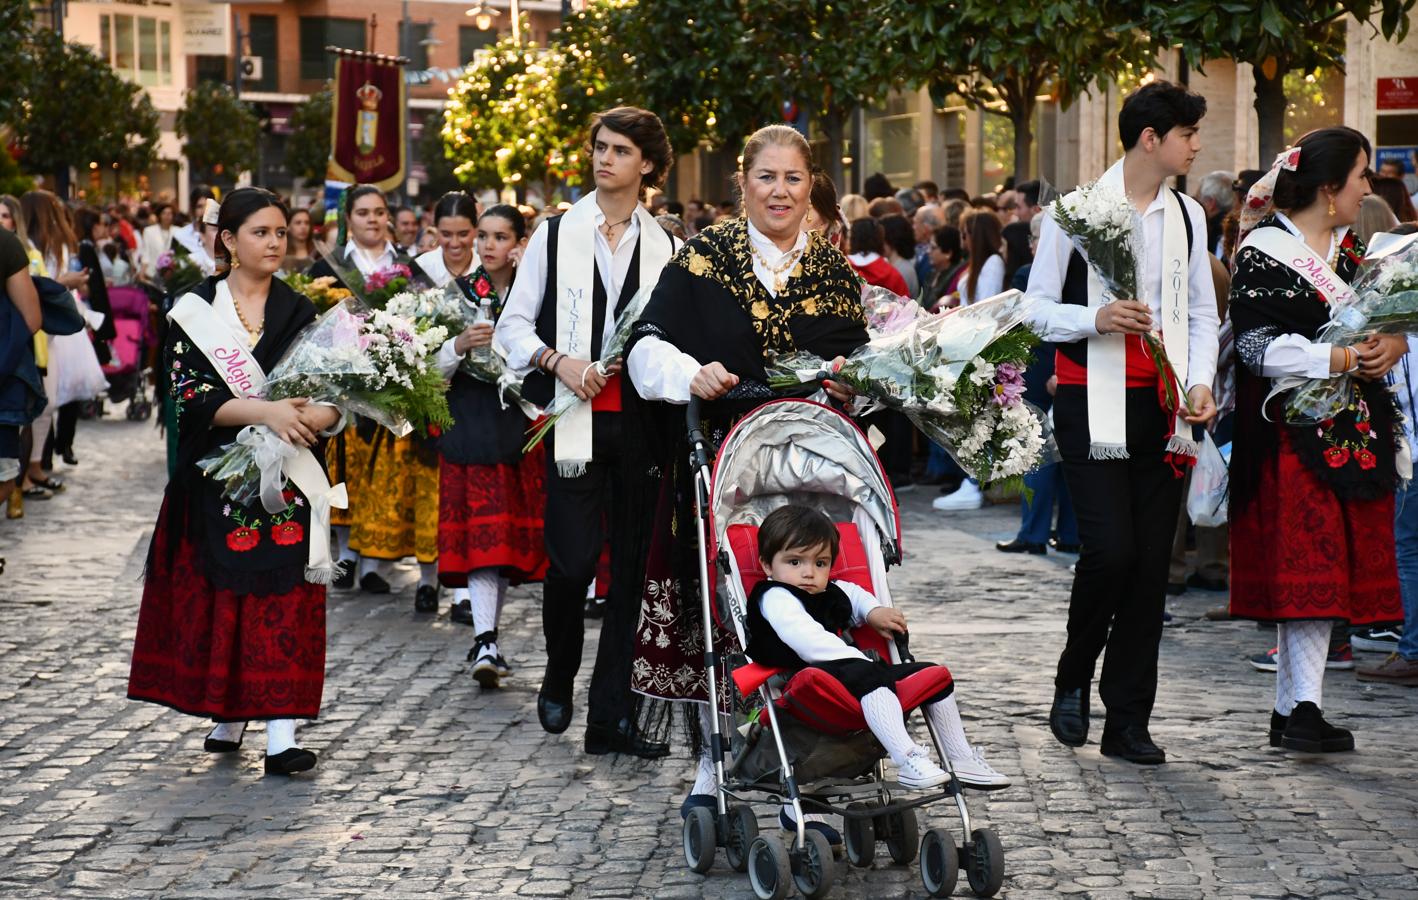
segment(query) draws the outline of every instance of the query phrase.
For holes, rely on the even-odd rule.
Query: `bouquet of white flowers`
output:
[[[1142,250],[1137,212],[1123,192],[1099,180],[1082,187],[1056,200],[1050,207],[1050,214],[1084,256],[1103,284],[1107,297],[1106,302],[1141,299],[1138,276]],[[1165,391],[1167,410],[1174,414],[1183,408],[1191,412],[1184,387],[1167,355],[1159,335],[1155,332],[1142,336],[1143,347],[1157,369],[1160,381]]]
[[[1316,334],[1315,342],[1347,346],[1358,344],[1374,333],[1405,334],[1418,332],[1418,240],[1382,234],[1376,235],[1352,285],[1352,300],[1331,304],[1329,322]],[[1347,408],[1357,408],[1364,402],[1359,398],[1351,374],[1342,374],[1326,379],[1281,379],[1276,390],[1292,390],[1285,409],[1286,420],[1293,424],[1317,424],[1332,419]]]
[[[613,333],[604,339],[600,359],[595,362],[596,369],[603,376],[607,375],[609,366],[621,360],[634,328],[649,302],[653,288],[647,287],[639,290],[617,317]],[[555,426],[560,417],[583,401],[570,392],[556,395],[544,410],[544,418],[532,429],[528,443],[524,446],[523,453],[529,452],[538,445]]]
[[[1022,293],[1011,291],[940,315],[919,317],[889,334],[876,336],[848,358],[838,371],[829,373],[826,362],[812,354],[799,352],[771,357],[768,364],[769,385],[779,389],[828,378],[848,385],[859,394],[905,414],[926,435],[947,449],[969,474],[986,484],[997,483],[1022,488],[1022,475],[1058,457],[1043,415],[1023,400],[1023,374],[1039,337],[1023,325],[1027,317]]]
[[[433,359],[448,334],[444,326],[422,325],[384,310],[371,310],[352,300],[345,300],[330,309],[301,333],[269,374],[262,399],[273,400],[300,397],[331,404],[373,420],[399,436],[453,424],[445,396],[446,388]],[[198,463],[207,475],[225,484],[227,497],[244,504],[268,492],[262,490],[262,469],[257,448],[265,445],[286,456],[274,435],[261,435],[262,425],[254,436],[219,449]],[[268,474],[266,482],[273,485],[279,480]]]

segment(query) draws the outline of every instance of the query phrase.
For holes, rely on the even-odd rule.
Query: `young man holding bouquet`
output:
[[[630,667],[644,560],[641,520],[650,517],[657,482],[626,464],[625,442],[644,440],[623,430],[621,361],[601,358],[602,345],[615,332],[617,319],[639,290],[652,288],[678,244],[640,204],[644,189],[661,185],[674,157],[659,117],[642,109],[621,106],[592,117],[589,140],[596,189],[564,215],[547,221],[530,239],[496,330],[495,343],[504,350],[511,369],[525,371],[524,398],[544,407],[557,396],[573,395],[581,401],[558,420],[548,437],[545,531],[548,568],[544,584],[543,623],[549,660],[538,696],[538,719],[549,733],[565,732],[572,718],[573,680],[579,668],[584,637],[582,606],[603,546],[606,523],[610,529],[612,585],[590,688],[586,751],[595,754],[618,752],[653,758],[668,754],[668,745],[644,740],[635,731],[630,684]]]
[[[1082,746],[1088,737],[1090,688],[1099,654],[1104,656],[1099,692],[1107,711],[1101,742],[1101,753],[1141,764],[1162,764],[1166,755],[1151,739],[1148,726],[1156,692],[1157,668],[1170,549],[1186,470],[1198,454],[1197,429],[1217,413],[1211,390],[1217,355],[1218,315],[1207,256],[1205,217],[1198,203],[1167,186],[1166,179],[1187,174],[1200,148],[1198,125],[1206,110],[1205,98],[1166,82],[1153,82],[1127,97],[1117,118],[1125,156],[1097,181],[1055,205],[1044,222],[1027,294],[1035,304],[1034,323],[1044,340],[1059,343],[1054,414],[1057,439],[1083,545],[1070,600],[1067,643],[1058,663],[1050,725],[1055,737],[1068,746]]]

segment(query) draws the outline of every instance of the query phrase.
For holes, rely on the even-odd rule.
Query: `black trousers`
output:
[[[1055,403],[1055,421],[1066,481],[1074,504],[1082,546],[1070,599],[1066,646],[1057,664],[1056,687],[1068,689],[1090,686],[1100,653],[1104,661],[1098,689],[1107,711],[1105,730],[1148,723],[1156,695],[1158,656],[1172,539],[1184,484],[1163,456],[1167,423],[1154,389],[1128,389],[1127,403],[1128,460],[1088,460],[1086,395],[1082,387],[1060,386]]]
[[[624,554],[638,552],[638,542],[631,537],[637,523],[626,521],[628,491],[642,489],[642,480],[627,475],[623,462],[620,413],[595,413],[593,420],[593,456],[585,474],[574,478],[560,477],[554,461],[554,436],[548,436],[545,531],[548,565],[543,598],[543,626],[548,659],[541,691],[551,699],[563,702],[572,700],[574,679],[580,668],[584,639],[583,604],[596,573],[609,525],[612,573],[627,570]],[[631,714],[630,672],[641,585],[624,578],[613,578],[606,605],[588,699],[588,723],[613,726]]]

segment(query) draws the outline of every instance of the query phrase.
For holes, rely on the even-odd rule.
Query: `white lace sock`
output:
[[[437,587],[439,583],[438,576],[437,561],[428,563],[419,562],[420,576],[419,586],[432,586]]]
[[[236,743],[241,741],[247,722],[229,722],[227,723],[217,723],[208,736],[211,739]]]
[[[386,578],[385,573],[387,561],[361,556],[359,559],[359,564],[357,572],[357,576],[360,580],[366,575],[372,572]]]
[[[475,635],[496,630],[498,622],[499,602],[499,579],[497,570],[493,568],[482,568],[468,574],[468,590],[471,602]]]
[[[904,725],[904,713],[896,694],[888,688],[881,687],[864,696],[860,702],[866,722],[873,733],[882,744],[895,764],[902,765],[908,756],[921,755],[926,752],[911,739]]]
[[[339,562],[353,562],[358,561],[360,555],[349,547],[350,531],[350,526],[333,526]]]
[[[965,735],[962,721],[954,693],[943,700],[925,705],[924,710],[936,733],[943,743],[943,749],[950,760],[969,760],[972,756],[972,749]]]
[[[1278,624],[1277,683],[1277,696],[1276,711],[1288,716],[1297,703],[1309,701],[1322,709],[1322,686],[1329,646],[1331,624],[1328,620],[1283,622]],[[1281,697],[1281,674],[1287,675],[1290,697]]]
[[[267,756],[275,756],[287,750],[298,746],[295,739],[295,719],[275,719],[267,722]]]
[[[710,751],[710,745],[713,727],[709,703],[695,703],[699,723],[701,742],[701,750],[697,760],[695,781],[690,794],[714,794],[717,788],[717,782],[714,765]]]
[[[470,593],[467,587],[459,587],[453,589],[451,604],[456,605],[465,600],[470,600]]]

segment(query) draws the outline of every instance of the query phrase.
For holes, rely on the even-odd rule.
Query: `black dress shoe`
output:
[[[1314,753],[1351,752],[1355,746],[1352,734],[1348,730],[1331,725],[1324,719],[1320,710],[1313,702],[1305,701],[1297,704],[1283,726],[1278,745],[1286,749]],[[1272,736],[1276,723],[1277,713],[1272,713]]]
[[[351,562],[345,562],[342,567],[339,573],[331,582],[331,587],[340,590],[351,590],[355,585],[355,563]]]
[[[416,590],[414,605],[417,613],[436,613],[438,609],[438,587],[431,585],[419,585]]]
[[[1045,555],[1047,551],[1046,544],[1024,541],[1017,538],[1010,541],[996,542],[996,549],[1001,552],[1008,553],[1026,553],[1034,555]]]
[[[587,753],[593,755],[603,755],[611,753],[619,753],[628,754],[647,759],[657,759],[668,755],[670,747],[667,743],[649,741],[638,735],[629,719],[622,719],[616,726],[588,724],[586,731],[584,747]]]
[[[71,450],[62,454],[62,459],[67,465],[74,466],[78,465],[78,460]]]
[[[313,752],[300,748],[292,747],[274,756],[267,755],[265,759],[265,774],[289,775],[309,770],[315,766],[317,758]]]
[[[471,626],[474,624],[470,600],[464,599],[450,606],[449,617],[452,622],[459,624]]]
[[[1223,592],[1228,589],[1228,583],[1226,579],[1222,578],[1211,578],[1204,576],[1199,573],[1194,573],[1186,579],[1186,586],[1203,590]]]
[[[604,618],[606,602],[605,598],[586,598],[584,609],[584,619],[600,619]]]
[[[1089,689],[1085,687],[1069,689],[1057,689],[1049,717],[1050,728],[1057,740],[1066,745],[1075,747],[1082,746],[1086,743],[1089,728]]]
[[[564,702],[552,700],[539,692],[537,700],[537,707],[538,717],[541,725],[547,733],[558,734],[563,733],[568,728],[572,718],[573,706],[569,700]]]
[[[1077,554],[1081,551],[1081,543],[1073,543],[1061,542],[1056,536],[1049,539],[1048,545],[1058,552],[1062,553]]]
[[[389,583],[381,576],[376,572],[369,572],[360,578],[360,586],[362,591],[372,594],[385,594],[389,593],[391,589]]]
[[[239,750],[244,739],[245,727],[243,727],[242,733],[238,740],[234,742],[225,740],[215,739],[209,736],[204,741],[203,748],[205,752],[212,753],[230,753]]]
[[[1155,765],[1164,763],[1166,759],[1164,751],[1153,742],[1145,725],[1130,725],[1111,731],[1106,728],[1100,743],[1100,751],[1103,755],[1116,757],[1141,765]]]

